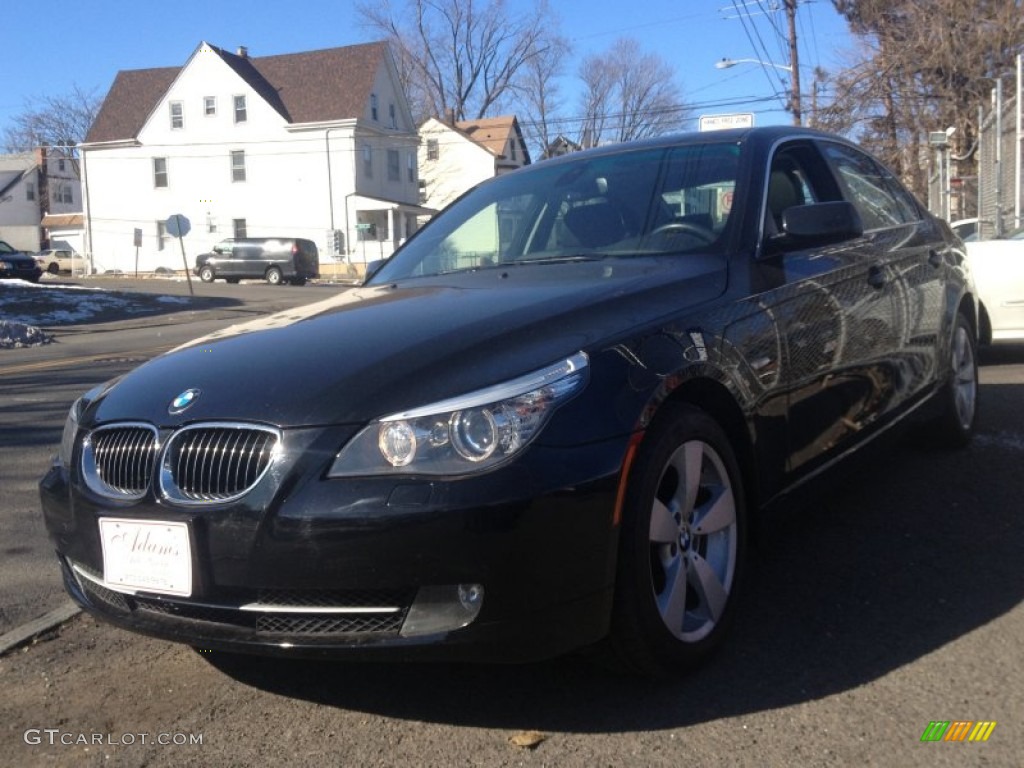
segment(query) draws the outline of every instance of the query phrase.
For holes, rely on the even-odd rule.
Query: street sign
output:
[[[191,228],[191,224],[187,217],[181,214],[172,214],[166,221],[165,226],[167,231],[171,236],[181,238],[188,234]]]
[[[721,130],[733,128],[749,128],[754,126],[754,115],[751,113],[739,113],[735,114],[705,115],[699,117],[699,130],[703,132],[706,131]]]
[[[134,228],[133,239],[133,243],[136,248],[140,248],[142,244],[143,230],[140,228]]]
[[[194,295],[191,278],[184,247],[183,237],[188,234],[191,228],[190,220],[182,214],[173,214],[165,221],[165,228],[168,234],[179,239],[179,242],[184,270],[189,285],[190,295]]]

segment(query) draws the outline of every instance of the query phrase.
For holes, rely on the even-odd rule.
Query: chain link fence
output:
[[[979,221],[979,239],[997,238],[1021,226],[1021,193],[1022,177],[1020,105],[1016,94],[1007,99],[1002,98],[1002,89],[998,89],[996,101],[986,115],[983,108],[979,115],[977,208]]]
[[[993,93],[992,104],[979,108],[977,144],[961,158],[952,153],[948,141],[940,141],[943,134],[937,134],[928,163],[928,205],[932,212],[951,221],[969,218],[978,218],[978,239],[998,238],[1024,225],[1024,148],[1024,104],[1020,96],[1020,64],[1018,64],[1015,93],[1007,93],[999,81]]]

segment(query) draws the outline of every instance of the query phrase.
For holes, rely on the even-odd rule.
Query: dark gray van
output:
[[[224,279],[228,282],[236,283],[241,279],[265,279],[268,283],[277,284],[286,281],[294,285],[302,285],[309,279],[319,277],[319,261],[317,246],[311,240],[294,238],[254,238],[238,239],[230,238],[217,243],[210,252],[197,256],[194,272],[203,282],[211,282],[216,279]]]

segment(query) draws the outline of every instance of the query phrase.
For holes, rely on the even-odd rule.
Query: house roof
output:
[[[457,121],[454,126],[496,156],[504,156],[506,144],[510,141],[517,141],[522,145],[525,153],[525,145],[522,141],[522,137],[517,120],[515,116],[501,116],[468,121]]]
[[[376,73],[388,54],[387,43],[376,42],[344,47],[263,57],[243,56],[203,43],[216,54],[290,123],[326,122],[361,117],[374,87]],[[135,139],[150,115],[185,67],[168,67],[155,69],[123,70],[118,73],[84,142],[97,143]]]

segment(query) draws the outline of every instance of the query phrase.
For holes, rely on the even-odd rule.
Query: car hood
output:
[[[263,422],[283,427],[362,423],[384,415],[464,393],[530,372],[578,351],[600,348],[722,294],[726,284],[725,260],[719,257],[690,256],[523,266],[482,270],[347,290],[330,299],[215,333],[150,361],[109,386],[86,410],[86,424],[136,419],[168,427],[204,420],[237,420]],[[186,410],[174,416],[168,413],[172,399],[193,388],[201,393]]]

